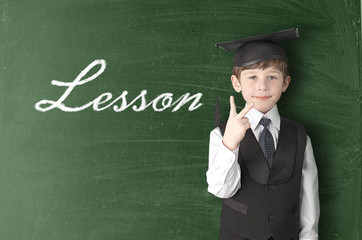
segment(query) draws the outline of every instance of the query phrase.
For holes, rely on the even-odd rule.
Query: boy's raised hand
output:
[[[250,128],[250,124],[248,118],[245,117],[246,113],[254,106],[254,103],[248,103],[243,110],[239,113],[236,112],[236,108],[233,96],[230,96],[230,112],[226,127],[224,136],[222,141],[225,146],[230,150],[235,150],[244,137],[247,130]]]

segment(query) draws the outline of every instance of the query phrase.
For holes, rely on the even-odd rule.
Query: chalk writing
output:
[[[148,102],[146,98],[147,90],[141,90],[140,94],[128,103],[127,100],[128,91],[123,91],[121,95],[113,99],[112,93],[108,92],[103,93],[93,100],[78,107],[70,107],[65,105],[64,102],[76,86],[80,86],[93,80],[103,73],[106,67],[106,61],[103,59],[98,59],[89,64],[85,69],[81,71],[79,75],[75,78],[73,82],[64,82],[56,80],[51,81],[51,85],[62,87],[67,87],[67,88],[61,97],[57,101],[44,99],[35,104],[35,108],[37,111],[46,112],[56,108],[66,112],[78,112],[88,108],[92,107],[94,111],[102,111],[108,108],[113,107],[114,112],[121,112],[132,106],[132,109],[137,112],[143,111],[152,105],[153,110],[158,112],[163,111],[168,108],[172,108],[173,106],[172,112],[179,110],[182,106],[191,101],[192,101],[188,109],[190,111],[196,110],[203,105],[200,101],[203,93],[197,93],[191,96],[190,93],[186,93],[175,100],[174,99],[173,93],[163,93],[152,100]],[[91,69],[98,65],[100,65],[99,70],[91,76],[84,78]]]

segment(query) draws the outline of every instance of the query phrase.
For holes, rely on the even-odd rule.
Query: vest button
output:
[[[276,216],[272,215],[269,215],[269,221],[275,221],[276,220]]]

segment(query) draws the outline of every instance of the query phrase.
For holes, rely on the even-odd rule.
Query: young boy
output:
[[[282,93],[288,88],[291,78],[288,73],[287,57],[282,47],[275,42],[298,37],[298,29],[289,29],[256,37],[224,43],[216,45],[227,50],[237,48],[234,58],[234,68],[231,82],[235,91],[242,94],[246,104],[243,110],[238,113],[235,106],[234,98],[230,96],[230,113],[227,123],[221,124],[210,133],[209,166],[207,173],[208,191],[218,197],[224,199],[220,222],[220,240],[266,240],[270,239],[281,240],[300,239],[307,240],[318,240],[319,203],[317,170],[310,139],[306,134],[304,127],[300,124],[280,116],[276,105]]]

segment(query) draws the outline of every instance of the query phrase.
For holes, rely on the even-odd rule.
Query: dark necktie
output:
[[[267,128],[268,125],[270,124],[271,120],[267,118],[262,118],[260,122],[260,124],[264,127],[259,138],[259,144],[263,152],[268,164],[268,165],[270,169],[273,163],[275,150],[274,144],[274,140],[271,133],[270,132]]]

